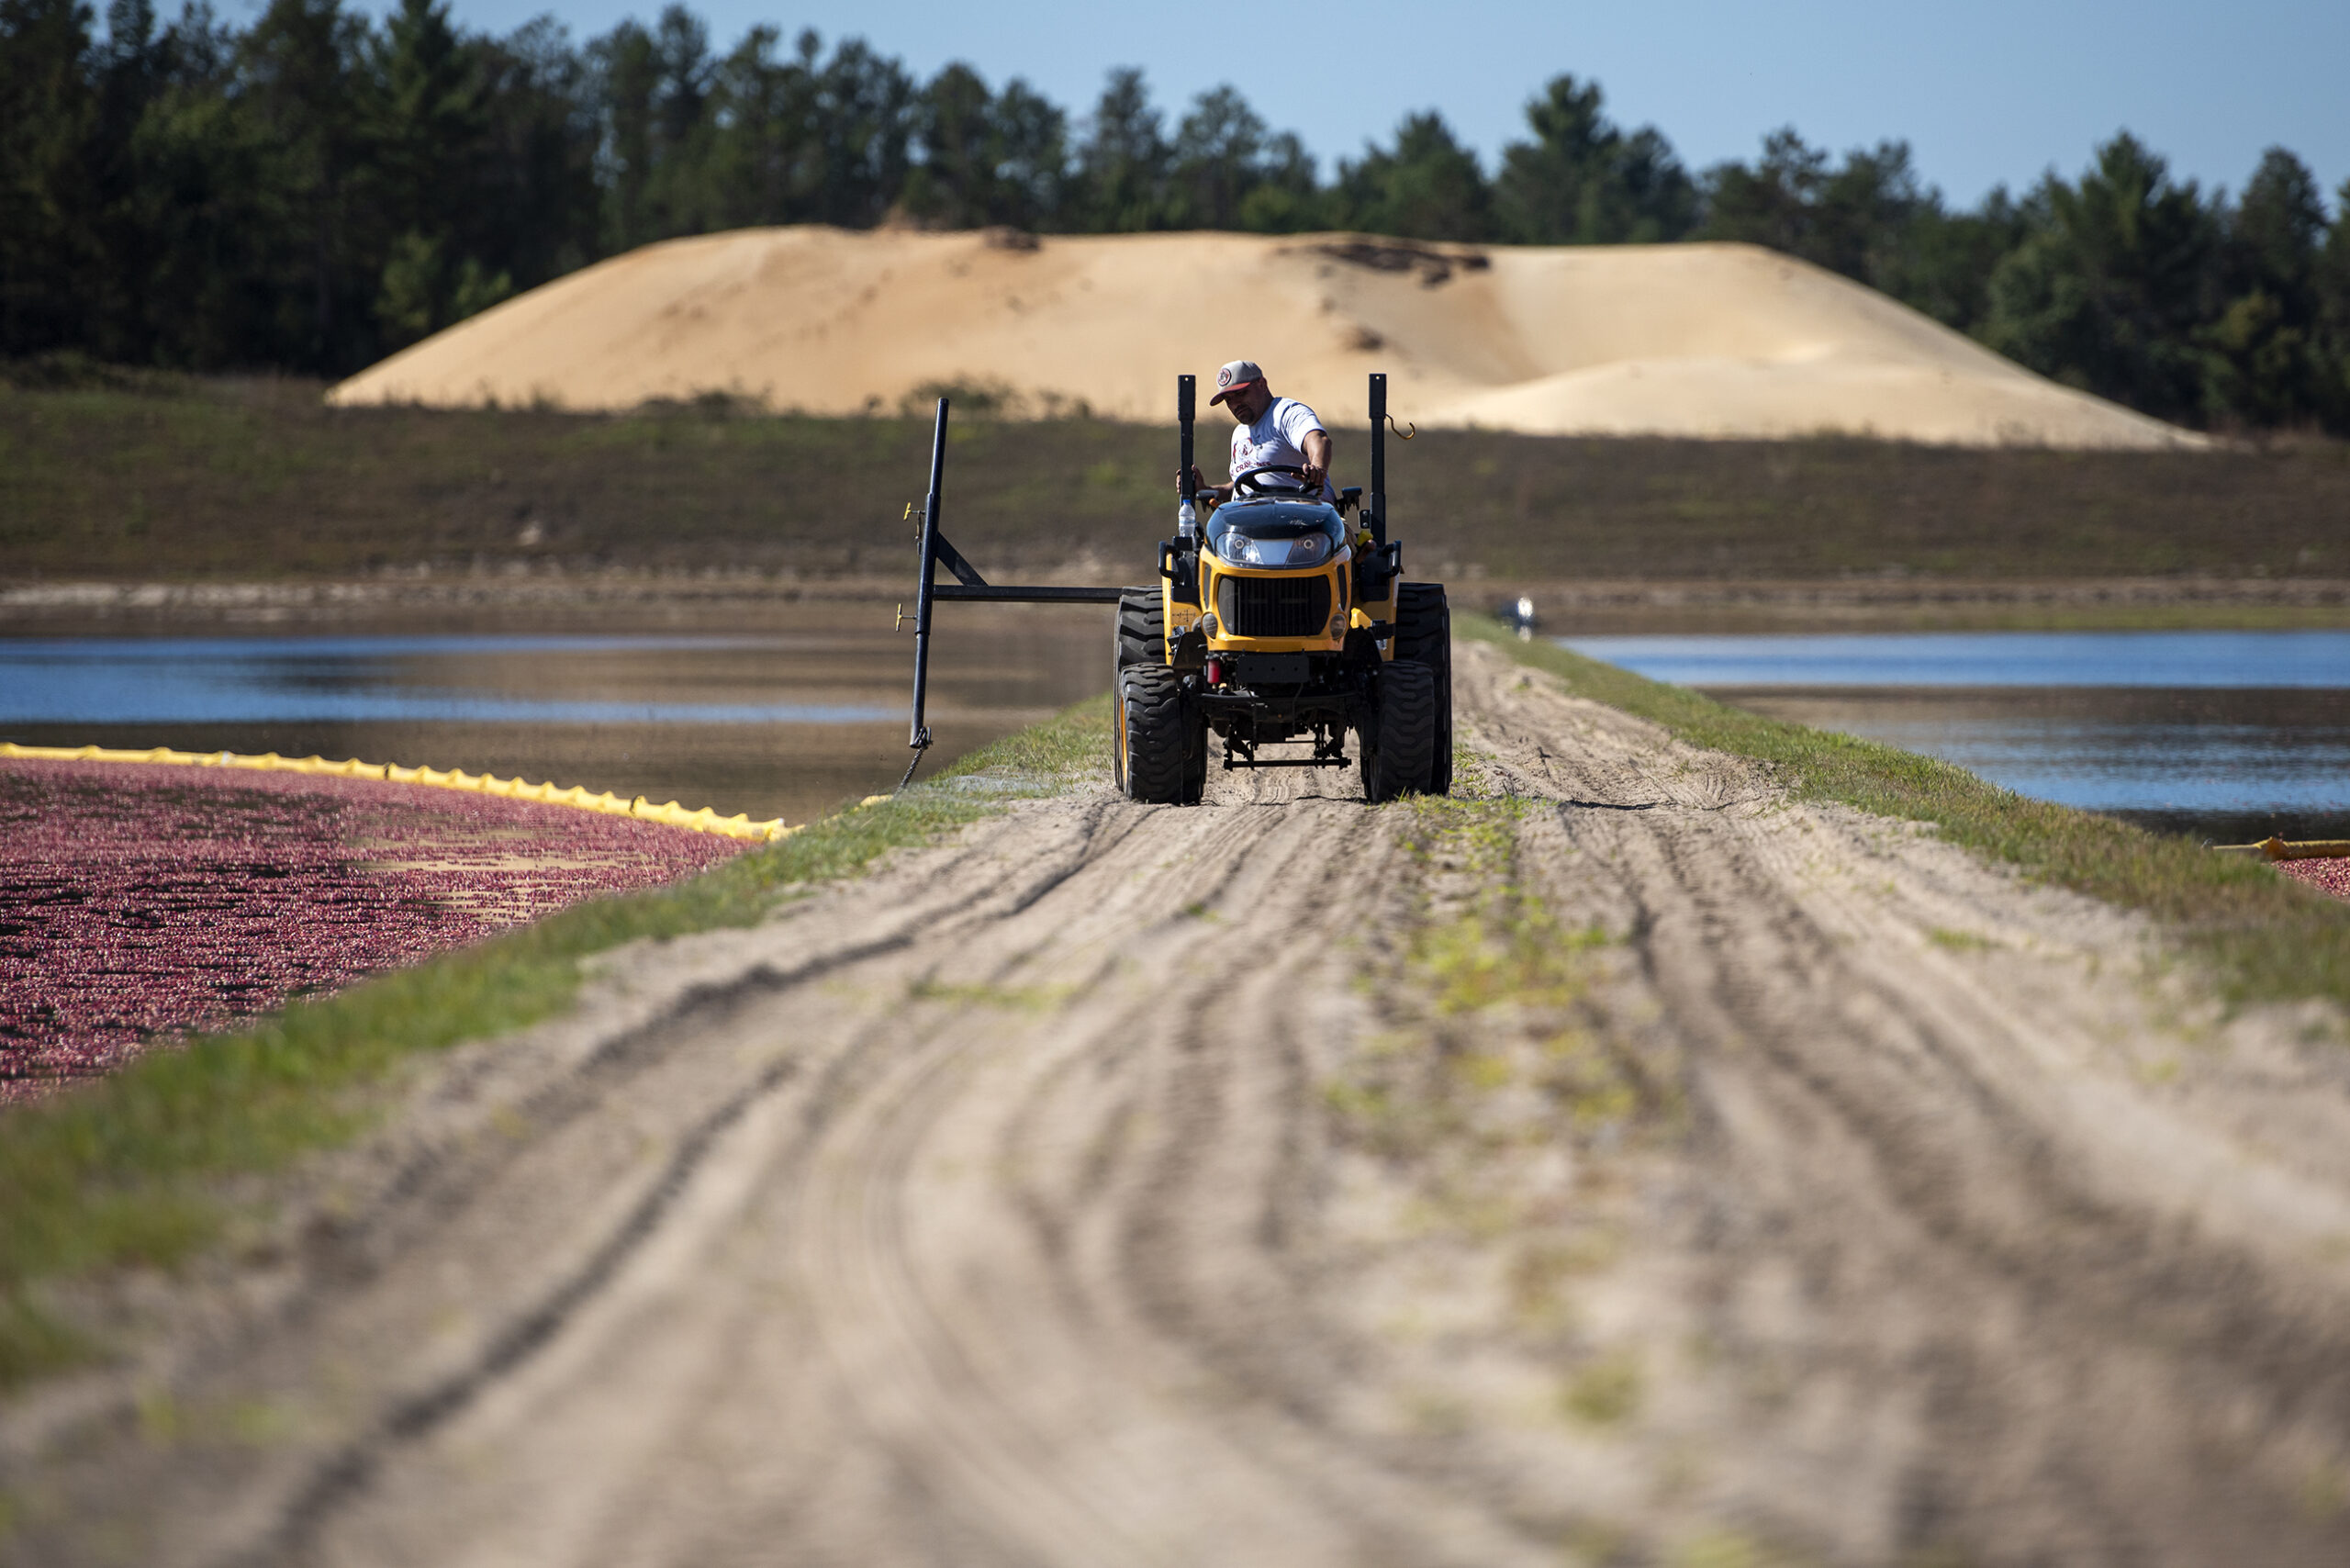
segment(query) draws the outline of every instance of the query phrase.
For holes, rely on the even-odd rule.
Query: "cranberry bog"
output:
[[[369,779],[193,767],[0,758],[0,1096],[12,1102],[118,1065],[147,1041],[213,1027],[461,946],[598,894],[665,884],[728,858],[748,846],[727,837],[554,805]]]
[[[2350,899],[2350,857],[2322,857],[2277,863],[2276,869],[2294,879],[2343,899]]]

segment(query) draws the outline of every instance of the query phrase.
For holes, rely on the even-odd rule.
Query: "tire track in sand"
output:
[[[159,1363],[178,1417],[163,1436],[119,1402],[0,1432],[18,1525],[7,1561],[311,1563],[1499,1563],[1784,1555],[1836,1562],[2339,1562],[2350,1486],[2350,1091],[2339,1042],[2299,1039],[2302,1018],[2219,1019],[2164,969],[2146,928],[2081,900],[2020,884],[1895,824],[1787,801],[1751,766],[1699,753],[1464,646],[1458,700],[1495,802],[1367,811],[1337,776],[1216,775],[1202,809],[1137,809],[1099,794],[1034,804],[738,932],[622,954],[584,1015],[454,1062],[374,1195],[263,1294]],[[1441,846],[1448,821],[1497,830],[1510,881],[1609,940],[1580,957],[1566,1013],[1433,1011],[1415,945],[1475,889]],[[1646,1107],[1589,1119],[1507,1061],[1617,1062]],[[1347,1093],[1393,1080],[1386,1138],[1369,1137]]]

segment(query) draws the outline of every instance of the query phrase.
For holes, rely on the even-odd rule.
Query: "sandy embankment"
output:
[[[1429,246],[1345,236],[1157,235],[1044,239],[797,228],[740,231],[651,245],[549,284],[397,354],[335,388],[333,401],[619,409],[716,388],[822,415],[892,409],[928,384],[960,383],[1011,388],[1031,414],[1081,403],[1106,418],[1157,421],[1171,417],[1171,378],[1246,354],[1330,419],[1360,417],[1365,372],[1389,371],[1397,416],[1430,427],[1472,425],[1530,432],[1772,438],[1838,431],[1940,443],[2148,448],[2198,443],[2191,434],[2036,376],[1884,296],[1806,263],[1748,245],[1567,248]]]
[[[457,1055],[375,1147],[311,1176],[282,1250],[217,1293],[175,1289],[158,1351],[132,1372],[54,1390],[0,1419],[0,1490],[16,1503],[0,1562],[36,1563],[1168,1563],[1952,1562],[2164,1565],[2340,1563],[2350,1548],[2350,1059],[2330,1011],[2221,1013],[2138,920],[1990,868],[1902,824],[1790,801],[1748,763],[1687,748],[1473,645],[1460,648],[1456,689],[1488,800],[1366,812],[1348,775],[1215,775],[1201,809],[1136,808],[1101,790],[1035,803],[739,930],[619,952],[577,1016]],[[1539,895],[1555,924],[1498,970],[1442,967],[1463,926],[1506,888]]]

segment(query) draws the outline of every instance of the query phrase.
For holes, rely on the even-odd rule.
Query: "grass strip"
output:
[[[2149,914],[2212,962],[2225,997],[2232,1002],[2321,998],[2350,1006],[2350,905],[2282,877],[2260,862],[2213,854],[2181,837],[2158,834],[2112,818],[2020,795],[1946,762],[1852,736],[1774,720],[1579,655],[1544,640],[1525,641],[1490,617],[1456,614],[1457,634],[1492,644],[1512,658],[1557,676],[1570,691],[1656,722],[1687,744],[1764,761],[1799,799],[1841,802],[1884,817],[1931,823],[1944,839],[2041,880]]]
[[[230,1208],[218,1194],[225,1181],[277,1170],[297,1155],[352,1138],[374,1119],[366,1090],[408,1056],[509,1031],[559,1014],[576,998],[588,957],[629,942],[755,924],[795,889],[854,874],[890,849],[920,845],[1000,810],[1008,800],[1048,794],[1100,774],[1108,748],[1109,705],[1102,697],[965,756],[931,781],[875,805],[845,811],[669,888],[585,902],[531,925],[184,1045],[152,1051],[109,1078],[0,1113],[0,1392],[98,1356],[105,1349],[41,1303],[41,1284],[114,1267],[174,1265],[220,1236]]]

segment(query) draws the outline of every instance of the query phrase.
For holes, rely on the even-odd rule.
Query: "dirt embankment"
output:
[[[69,595],[93,580],[139,595],[226,599],[305,588],[347,596],[355,613],[386,591],[425,601],[428,611],[491,594],[527,605],[565,592],[624,599],[655,577],[697,579],[702,591],[834,591],[865,578],[893,599],[905,592],[913,536],[902,509],[922,497],[933,431],[929,419],[761,419],[730,407],[649,408],[621,415],[324,408],[317,384],[216,380],[151,395],[0,392],[0,618],[20,590]],[[1398,402],[1395,417],[1423,422],[1419,437],[1390,448],[1390,506],[1415,576],[1572,582],[1817,583],[1964,594],[1998,585],[2125,580],[2252,594],[2339,589],[2350,496],[2350,445],[2307,441],[2165,453],[1932,446],[1894,441],[1585,439],[1427,428],[1422,409]],[[979,420],[957,404],[946,495],[950,537],[991,577],[1081,569],[1085,582],[1143,557],[1174,516],[1175,431],[1156,403],[1143,422]],[[1342,484],[1367,482],[1364,408],[1358,381],[1324,404]],[[1202,457],[1220,476],[1226,413],[1205,409]]]
[[[1486,800],[1368,811],[1336,775],[1218,775],[1200,810],[1133,808],[1102,792],[1032,805],[742,931],[618,955],[582,1016],[453,1059],[380,1146],[337,1167],[300,1241],[138,1374],[50,1391],[0,1423],[16,1533],[0,1556],[21,1562],[860,1563],[2341,1562],[2350,1540],[2350,1057],[2329,1014],[2218,1015],[2132,919],[2001,874],[1895,823],[1792,802],[1762,778],[1464,646],[1459,696]]]

